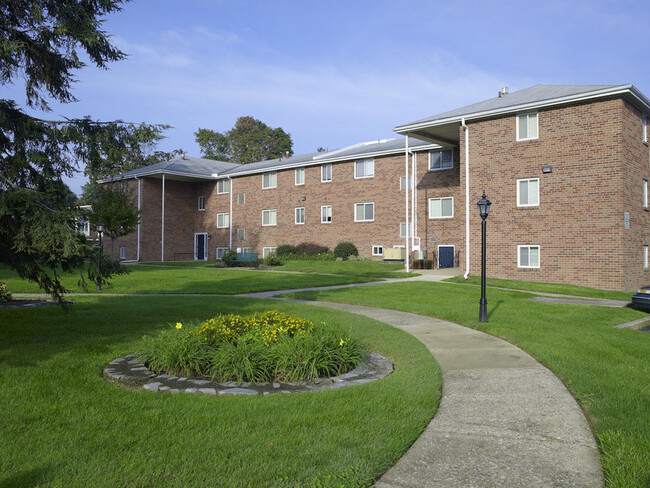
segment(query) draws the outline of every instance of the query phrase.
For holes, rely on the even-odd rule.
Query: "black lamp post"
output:
[[[99,239],[99,247],[97,275],[97,286],[96,288],[98,291],[102,289],[101,286],[101,256],[103,252],[102,245],[102,236],[104,229],[104,225],[100,220],[96,226],[97,231]]]
[[[488,322],[487,313],[486,286],[486,219],[489,213],[491,202],[488,200],[484,190],[481,200],[478,201],[477,204],[482,222],[482,253],[481,276],[481,293],[479,315],[479,322]]]

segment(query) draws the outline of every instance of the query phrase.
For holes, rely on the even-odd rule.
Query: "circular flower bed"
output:
[[[317,324],[300,317],[273,310],[246,316],[231,314],[217,316],[195,326],[177,323],[170,330],[155,338],[149,338],[139,356],[149,369],[157,373],[177,376],[210,378],[214,381],[259,382],[289,382],[304,381],[339,375],[354,369],[366,356],[361,344],[340,327],[330,324]]]

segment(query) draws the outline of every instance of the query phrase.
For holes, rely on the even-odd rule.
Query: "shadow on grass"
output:
[[[0,479],[0,488],[32,487],[39,486],[44,486],[54,481],[58,472],[64,464],[61,463],[50,463],[45,465],[12,473],[3,479]]]

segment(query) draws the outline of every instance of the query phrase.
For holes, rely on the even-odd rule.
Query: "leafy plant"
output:
[[[223,263],[230,267],[235,266],[235,262],[237,257],[237,253],[235,249],[230,249],[226,251],[223,254],[221,259]]]
[[[267,266],[280,266],[283,264],[281,260],[277,257],[274,255],[270,255],[265,258],[264,258],[258,262],[261,264]]]
[[[295,254],[301,255],[305,255],[309,256],[318,254],[327,253],[329,252],[329,248],[326,246],[322,246],[318,244],[308,242],[304,242],[297,245],[295,249]]]
[[[284,257],[292,254],[296,254],[296,247],[292,245],[285,244],[277,247],[275,252],[276,256],[280,257]]]
[[[0,302],[7,302],[12,300],[12,295],[7,289],[6,283],[4,281],[0,281]]]
[[[335,247],[334,252],[335,257],[340,258],[347,260],[351,256],[358,256],[358,251],[356,247],[353,243],[349,242],[341,242]]]

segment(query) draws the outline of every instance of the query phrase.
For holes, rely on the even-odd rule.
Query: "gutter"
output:
[[[466,269],[463,278],[467,280],[470,272],[470,238],[469,205],[469,191],[470,187],[469,182],[469,130],[465,122],[465,118],[462,118],[461,125],[465,133],[465,191],[466,233]]]

